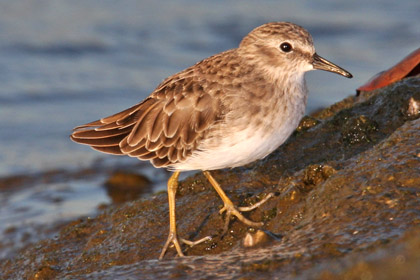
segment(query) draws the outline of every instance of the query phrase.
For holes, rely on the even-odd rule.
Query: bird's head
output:
[[[349,72],[327,60],[321,57],[315,52],[312,37],[307,30],[297,25],[286,22],[271,22],[258,27],[251,31],[241,42],[238,50],[245,58],[252,61],[271,71],[278,71],[282,76],[286,73],[292,74],[302,74],[307,71],[318,69],[339,74],[348,78],[353,77]]]

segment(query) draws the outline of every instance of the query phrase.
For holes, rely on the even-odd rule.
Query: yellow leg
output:
[[[159,258],[161,260],[165,254],[170,244],[173,243],[176,249],[179,256],[184,256],[181,249],[177,236],[176,229],[175,203],[175,199],[178,183],[179,171],[173,173],[173,175],[169,178],[167,186],[168,197],[169,209],[169,218],[170,226],[168,238],[163,248]]]
[[[256,227],[261,227],[263,224],[263,222],[255,222],[251,221],[243,216],[240,211],[244,212],[245,211],[250,211],[258,207],[264,203],[274,195],[271,193],[264,198],[264,199],[257,203],[249,207],[238,207],[237,209],[229,198],[225,193],[218,183],[212,176],[209,171],[203,171],[204,174],[216,191],[224,203],[224,207],[220,210],[220,214],[226,211],[226,219],[225,223],[224,232],[226,232],[228,228],[229,222],[231,215],[236,216],[240,221],[249,226]]]
[[[170,226],[169,233],[167,240],[164,246],[160,255],[159,260],[163,259],[164,256],[170,244],[173,243],[179,256],[184,256],[178,239],[176,227],[175,204],[175,200],[178,183],[179,171],[176,171],[169,179],[167,184],[168,190],[169,215]],[[180,238],[180,241],[190,246],[193,246],[212,238],[208,236],[196,241],[191,241]]]

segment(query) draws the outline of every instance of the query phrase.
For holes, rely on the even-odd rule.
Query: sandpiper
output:
[[[159,258],[162,259],[169,246],[173,243],[179,256],[184,256],[179,242],[194,245],[207,239],[206,238],[193,242],[178,237],[176,226],[175,209],[175,197],[177,189],[179,173],[183,171],[201,170],[224,202],[224,206],[219,213],[226,212],[226,226],[231,215],[235,216],[242,222],[249,226],[260,227],[263,223],[254,222],[244,217],[240,212],[253,210],[269,198],[267,197],[252,207],[244,208],[234,206],[210,172],[217,169],[238,167],[263,158],[272,152],[283,143],[295,129],[304,115],[308,95],[303,73],[316,69],[337,73],[348,78],[353,77],[350,73],[318,55],[315,51],[311,35],[304,28],[289,22],[271,22],[256,28],[243,38],[238,48],[228,50],[205,59],[186,69],[166,79],[143,101],[119,113],[75,128],[71,137],[73,141],[91,146],[94,150],[117,155],[126,155],[143,160],[148,160],[156,167],[164,167],[174,172],[168,181],[169,219],[169,235]]]

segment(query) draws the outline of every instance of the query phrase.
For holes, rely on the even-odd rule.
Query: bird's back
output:
[[[136,157],[141,160],[150,160],[155,167],[169,167],[174,164],[182,162],[195,151],[202,141],[212,128],[223,116],[225,112],[221,102],[225,91],[230,90],[233,84],[223,78],[220,69],[224,68],[228,71],[235,71],[233,66],[224,62],[234,61],[228,58],[235,57],[235,50],[230,50],[206,59],[187,69],[164,80],[153,92],[150,96],[143,101],[119,113],[75,128],[70,138],[75,142],[88,145],[94,149],[106,153]]]
[[[180,171],[198,169],[209,170],[243,165],[266,156],[285,141],[297,125],[305,110],[307,92],[303,78],[304,72],[313,69],[311,60],[314,50],[310,35],[301,27],[288,23],[269,23],[253,30],[243,40],[239,48],[226,51],[208,58],[165,80],[142,102],[122,112],[76,128],[70,138],[76,142],[88,145],[97,150],[107,153],[136,157],[141,160],[149,160],[155,167],[166,167]],[[279,48],[280,43],[295,44],[293,52],[282,52]]]

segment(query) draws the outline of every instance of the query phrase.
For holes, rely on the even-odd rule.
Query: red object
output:
[[[357,89],[356,90],[358,96],[362,91],[369,91],[383,87],[388,85],[394,82],[410,76],[414,76],[420,73],[420,47],[407,56],[401,61],[394,66],[387,70],[379,73],[372,78],[366,83]]]

